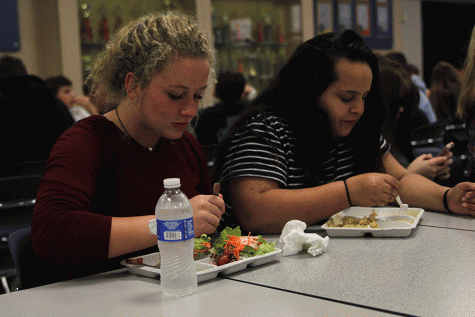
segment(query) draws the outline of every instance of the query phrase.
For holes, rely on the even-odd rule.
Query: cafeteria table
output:
[[[200,283],[195,294],[181,298],[162,297],[159,280],[131,274],[123,269],[74,280],[6,294],[0,296],[0,316],[7,316],[135,316],[139,315],[186,316],[389,316],[475,316],[475,260],[473,218],[463,218],[473,225],[467,225],[456,216],[426,212],[420,223],[408,238],[376,238],[367,236],[359,238],[330,238],[327,252],[315,257],[305,252],[285,257],[279,254],[273,262]],[[278,241],[279,235],[264,237],[271,241]],[[321,230],[320,235],[325,236],[325,232]]]

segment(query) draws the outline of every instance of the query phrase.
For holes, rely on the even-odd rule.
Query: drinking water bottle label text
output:
[[[161,220],[157,219],[157,234],[158,240],[166,242],[186,241],[195,237],[194,230],[193,219],[191,216],[190,218],[177,220]]]

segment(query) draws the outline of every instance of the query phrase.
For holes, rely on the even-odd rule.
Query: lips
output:
[[[186,130],[189,124],[188,122],[183,122],[185,123],[172,123],[175,128],[182,130]]]

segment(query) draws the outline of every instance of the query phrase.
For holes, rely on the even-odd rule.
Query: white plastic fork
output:
[[[400,196],[397,196],[396,199],[398,204],[399,204],[401,212],[406,213],[407,213],[408,209],[408,204],[403,204],[400,198]]]

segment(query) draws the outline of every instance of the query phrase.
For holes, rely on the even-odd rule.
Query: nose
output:
[[[198,111],[199,101],[200,100],[196,100],[192,99],[194,100],[187,101],[183,109],[181,110],[180,111],[180,115],[185,116],[183,117],[188,117],[192,118],[196,116]]]
[[[355,101],[350,109],[351,112],[361,114],[364,112],[365,105],[365,101],[362,99],[357,99],[359,100],[355,100]]]

